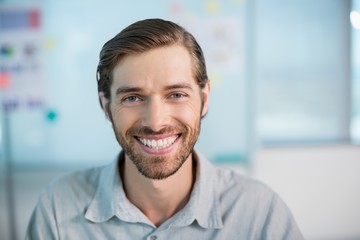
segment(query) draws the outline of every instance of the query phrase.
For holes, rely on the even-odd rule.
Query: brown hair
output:
[[[204,56],[200,46],[192,35],[182,27],[170,21],[159,19],[147,19],[133,23],[124,29],[112,39],[105,43],[100,53],[99,62],[97,69],[97,74],[98,92],[103,92],[105,97],[110,99],[110,87],[112,83],[112,72],[114,68],[124,56],[142,53],[152,49],[177,44],[183,45],[189,52],[193,60],[194,69],[193,70],[194,76],[200,88],[204,88],[208,80]]]

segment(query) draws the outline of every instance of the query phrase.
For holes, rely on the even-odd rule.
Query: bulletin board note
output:
[[[46,101],[46,82],[44,65],[43,60],[42,41],[41,18],[41,10],[36,7],[1,7],[0,10],[0,101],[2,110],[6,111],[19,109],[22,108],[31,109],[43,107]]]

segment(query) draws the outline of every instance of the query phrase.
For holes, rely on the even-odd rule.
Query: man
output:
[[[111,123],[116,137],[123,150],[117,159],[110,165],[68,175],[53,182],[41,195],[30,222],[27,235],[27,239],[227,239],[303,239],[288,209],[279,197],[263,184],[232,172],[214,167],[202,156],[193,149],[199,135],[201,119],[207,113],[210,85],[207,76],[203,53],[193,36],[177,24],[159,19],[148,19],[131,24],[103,46],[97,72],[99,99],[106,116]]]

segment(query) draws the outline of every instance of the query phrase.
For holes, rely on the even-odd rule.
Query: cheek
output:
[[[179,121],[186,125],[190,126],[194,126],[199,121],[201,113],[201,103],[197,104],[192,103],[188,103],[182,106],[178,106],[173,109],[173,116]]]
[[[130,128],[133,126],[136,121],[136,115],[133,111],[129,111],[124,109],[117,109],[115,108],[111,110],[113,123],[114,127],[119,131],[123,132],[124,133]]]

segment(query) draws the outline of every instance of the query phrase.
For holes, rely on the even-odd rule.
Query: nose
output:
[[[155,98],[148,100],[148,102],[144,105],[144,109],[142,119],[142,125],[148,127],[154,131],[158,131],[162,129],[163,127],[167,125],[169,117],[168,118],[168,113],[166,105],[162,100],[157,98]]]

